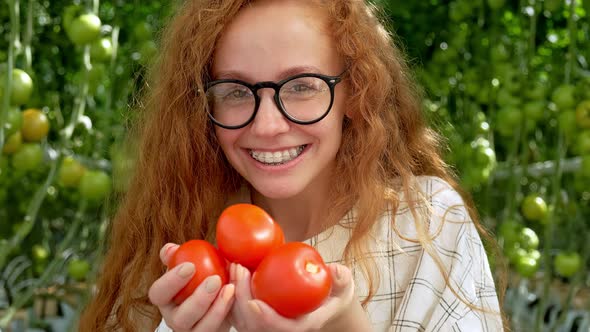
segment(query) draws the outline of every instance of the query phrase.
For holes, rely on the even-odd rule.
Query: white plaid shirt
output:
[[[380,282],[375,294],[368,304],[367,313],[373,325],[373,331],[403,332],[408,331],[503,331],[500,315],[473,310],[457,297],[447,285],[435,262],[419,243],[407,240],[417,238],[414,218],[401,195],[400,204],[394,216],[391,208],[384,212],[373,231],[369,254],[375,260],[380,276]],[[439,177],[417,177],[421,190],[426,196],[430,205],[427,215],[429,235],[437,234],[433,241],[433,245],[447,272],[454,290],[470,303],[499,313],[499,306],[494,283],[484,248],[476,229],[470,218],[458,193]],[[354,211],[350,211],[338,224],[306,241],[317,249],[326,263],[341,262],[343,250],[350,237],[350,224],[354,222]],[[367,284],[362,275],[353,268],[356,290],[359,300],[365,298],[368,292]],[[166,332],[171,331],[163,321],[157,331]],[[395,231],[392,225],[395,216]]]

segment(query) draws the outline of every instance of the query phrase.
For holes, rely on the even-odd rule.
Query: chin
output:
[[[283,184],[270,181],[270,183],[253,183],[252,185],[257,192],[263,196],[270,199],[286,199],[291,198],[299,194],[302,190],[295,185],[287,183]]]

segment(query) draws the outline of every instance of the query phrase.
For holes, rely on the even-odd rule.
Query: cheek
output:
[[[215,128],[215,135],[219,144],[227,157],[235,143],[238,139],[240,130],[231,130],[220,128]]]

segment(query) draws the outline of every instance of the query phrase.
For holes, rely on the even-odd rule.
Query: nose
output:
[[[289,130],[290,126],[289,120],[283,116],[274,100],[274,89],[262,89],[258,91],[260,98],[260,102],[257,114],[251,125],[252,132],[259,136],[274,136],[285,132]]]

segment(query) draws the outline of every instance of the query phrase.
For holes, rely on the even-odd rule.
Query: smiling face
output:
[[[309,125],[299,125],[291,122],[282,115],[273,100],[274,89],[262,89],[257,92],[261,99],[256,119],[243,128],[231,130],[215,126],[216,136],[229,162],[261,195],[273,199],[285,199],[312,192],[325,192],[341,141],[344,112],[345,89],[344,82],[336,86],[333,106],[328,116],[319,122]],[[279,81],[299,73],[315,73],[335,76],[340,74],[344,68],[343,61],[336,51],[334,42],[325,27],[325,18],[312,6],[301,1],[260,1],[244,8],[226,28],[217,45],[213,60],[212,79],[239,79],[249,83],[265,81]]]

